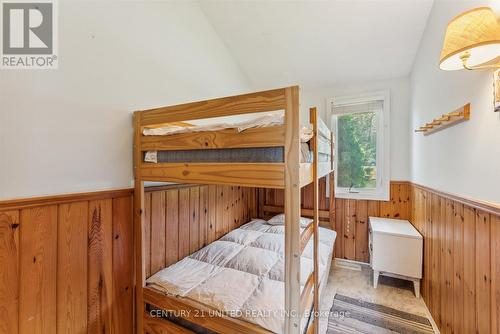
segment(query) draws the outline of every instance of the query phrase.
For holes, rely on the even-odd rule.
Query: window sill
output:
[[[335,198],[349,199],[364,200],[368,200],[389,201],[390,197],[388,192],[381,192],[371,193],[363,192],[355,193],[339,192],[335,192]]]

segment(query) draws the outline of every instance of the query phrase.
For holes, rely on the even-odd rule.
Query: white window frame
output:
[[[383,101],[383,109],[378,118],[377,133],[377,187],[374,189],[361,189],[357,188],[353,189],[343,188],[337,187],[337,173],[334,173],[335,197],[349,199],[383,200],[386,201],[390,199],[390,90],[382,90],[362,94],[337,96],[327,99],[327,106],[329,111],[330,123],[332,129],[335,135],[336,141],[338,143],[338,137],[337,118],[333,111],[333,106],[346,105],[381,100]],[[336,143],[335,148],[335,160],[334,158],[335,171],[337,171],[338,161],[338,146]]]

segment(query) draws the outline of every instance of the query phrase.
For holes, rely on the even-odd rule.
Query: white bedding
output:
[[[238,118],[230,116],[231,117],[224,117],[225,123],[217,120],[221,118],[208,119],[204,122],[197,124],[196,120],[192,121],[189,126],[170,125],[156,128],[146,128],[142,131],[144,136],[166,136],[175,134],[223,130],[226,129],[237,129],[239,133],[251,128],[269,127],[283,125],[284,123],[284,112],[270,112],[260,116],[254,117],[244,121],[230,121]],[[302,127],[300,132],[301,140],[304,143],[309,141],[313,135],[313,130],[306,126]]]
[[[216,310],[228,312],[229,316],[238,317],[277,333],[284,333],[284,226],[272,226],[263,220],[255,219],[231,232],[188,257],[160,271],[147,280],[147,284],[167,294],[188,298],[204,304]],[[319,228],[319,278],[325,283],[328,276],[327,269],[331,260],[336,233],[327,229]],[[301,257],[301,268],[300,279],[302,288],[313,268],[313,243],[311,238]],[[302,321],[303,327],[307,321]]]

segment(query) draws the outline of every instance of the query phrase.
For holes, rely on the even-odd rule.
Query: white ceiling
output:
[[[223,40],[249,79],[251,84],[257,88],[269,88],[292,84],[298,84],[308,89],[340,83],[384,79],[409,75],[432,4],[433,0],[399,0],[291,1],[223,1],[201,0],[200,5],[217,32]]]

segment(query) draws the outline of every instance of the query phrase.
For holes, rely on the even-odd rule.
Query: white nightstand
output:
[[[373,282],[374,288],[377,288],[379,274],[413,281],[416,297],[420,297],[420,280],[422,276],[422,265],[423,239],[421,235],[413,226],[409,221],[374,217],[369,217],[369,241],[370,263],[374,272],[373,277]]]

